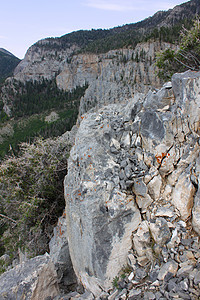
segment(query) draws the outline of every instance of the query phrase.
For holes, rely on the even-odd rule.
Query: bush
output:
[[[43,253],[48,250],[48,243],[57,220],[62,213],[65,206],[63,188],[63,181],[67,168],[67,161],[70,145],[67,146],[63,137],[55,139],[49,139],[43,140],[39,138],[32,144],[25,143],[21,144],[19,156],[11,156],[1,162],[0,169],[0,213],[1,227],[5,227],[2,235],[0,244],[4,246],[6,253],[12,256],[16,254],[19,248],[24,251],[28,251],[30,257]]]
[[[189,30],[183,27],[182,31],[180,33],[180,43],[176,50],[168,49],[162,52],[157,55],[157,60],[156,64],[159,69],[158,73],[159,77],[165,80],[169,80],[173,74],[173,73],[177,72],[181,72],[185,71],[189,69],[197,72],[200,68],[200,21],[198,17],[193,23],[193,27]]]

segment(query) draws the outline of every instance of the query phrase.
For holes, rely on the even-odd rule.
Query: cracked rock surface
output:
[[[114,279],[127,263],[127,258],[131,252],[132,258],[132,279],[126,282],[125,291],[122,283],[122,295],[115,299],[135,299],[139,294],[128,296],[133,292],[129,287],[141,286],[141,296],[145,299],[161,299],[165,297],[189,299],[198,293],[198,263],[199,243],[198,234],[200,230],[199,205],[199,156],[200,72],[187,72],[182,74],[175,74],[172,78],[172,83],[165,84],[162,89],[156,92],[150,92],[146,95],[138,94],[133,98],[122,104],[112,104],[81,116],[81,121],[69,159],[68,174],[65,179],[65,187],[67,232],[72,263],[79,282],[96,296],[101,294],[102,290],[108,291]],[[152,290],[150,294],[146,294],[144,286],[151,284]],[[167,288],[169,284],[175,288]]]
[[[159,91],[136,95],[121,104],[111,104],[98,109],[93,109],[80,117],[81,120],[70,155],[68,163],[68,173],[64,182],[66,205],[66,210],[58,225],[50,245],[50,255],[53,278],[46,281],[49,290],[45,288],[45,279],[38,282],[37,272],[26,274],[25,278],[17,282],[15,268],[1,276],[0,283],[10,282],[9,291],[19,292],[25,281],[30,280],[30,284],[26,286],[28,294],[34,283],[34,288],[38,288],[38,296],[45,290],[45,297],[40,295],[40,299],[50,300],[85,299],[111,300],[156,299],[187,299],[196,300],[200,298],[200,243],[199,239],[200,227],[200,138],[200,72],[188,72],[174,75],[171,82],[164,85]],[[66,294],[67,286],[76,284],[76,280],[83,288]],[[72,280],[66,275],[69,271]],[[0,294],[2,300],[7,298]],[[4,293],[8,292],[3,285]],[[51,287],[55,291],[51,294]],[[18,291],[15,282],[19,285]],[[64,265],[66,259],[68,266]]]

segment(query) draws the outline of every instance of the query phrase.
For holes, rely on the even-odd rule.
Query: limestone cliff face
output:
[[[38,42],[34,45],[29,48],[25,56],[25,57],[17,67],[14,72],[14,79],[24,82],[30,80],[39,80],[42,78],[51,79],[55,77],[63,68],[64,64],[65,64],[67,59],[72,55],[77,48],[76,46],[72,46],[68,48],[61,50],[56,50],[56,48],[51,45],[51,39],[46,39]]]
[[[63,49],[51,47],[51,41],[44,40],[30,47],[23,61],[16,68],[13,77],[7,79],[5,86],[2,89],[2,98],[4,102],[4,109],[9,115],[13,100],[8,96],[7,89],[11,88],[15,94],[14,80],[25,82],[29,80],[35,80],[39,81],[43,78],[49,79],[56,78],[58,88],[71,91],[79,86],[83,86],[88,83],[88,88],[85,93],[80,105],[80,116],[93,107],[100,107],[105,104],[121,102],[128,98],[132,97],[137,92],[146,92],[151,88],[157,88],[161,87],[161,83],[155,72],[155,65],[154,65],[156,53],[171,46],[169,43],[150,42],[138,44],[135,49],[125,49],[113,50],[103,54],[76,54],[79,47],[73,46]],[[45,45],[49,43],[48,47]]]
[[[162,85],[156,74],[154,65],[156,53],[171,46],[171,45],[167,43],[151,42],[138,44],[135,49],[126,49],[112,50],[105,54],[101,54],[97,55],[93,54],[86,54],[74,55],[70,63],[66,65],[61,73],[56,78],[58,87],[67,90],[71,90],[77,86],[82,86],[87,83],[89,86],[84,96],[81,100],[80,109],[80,115],[84,113],[93,107],[100,107],[106,104],[113,103],[122,102],[126,99],[132,97],[137,92],[146,92],[151,88],[158,88]]]
[[[181,219],[185,222],[192,217],[194,230],[200,233],[199,210],[199,162],[200,148],[199,143],[200,125],[200,73],[187,72],[182,74],[175,74],[172,79],[172,83],[165,84],[160,90],[138,95],[120,104],[112,104],[103,107],[95,112],[90,112],[83,115],[69,159],[68,174],[65,179],[66,214],[67,220],[67,233],[71,257],[75,272],[79,280],[84,286],[95,294],[100,293],[101,289],[108,289],[113,279],[126,263],[129,250],[133,247],[138,256],[151,260],[153,255],[149,240],[144,237],[151,232],[156,245],[161,249],[167,242],[167,246],[170,250],[174,243],[171,230],[164,217],[172,216],[171,220],[174,224],[171,228],[175,227],[175,220]]]

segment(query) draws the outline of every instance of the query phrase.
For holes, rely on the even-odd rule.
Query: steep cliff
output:
[[[42,272],[38,281],[33,265],[34,259],[7,272],[0,277],[0,299],[24,295],[28,299],[36,299],[45,292],[45,297],[56,299],[131,299],[200,299],[200,273],[199,269],[200,245],[199,237],[200,229],[199,207],[200,119],[200,72],[188,72],[180,74],[175,74],[170,81],[157,91],[150,91],[146,94],[138,94],[120,104],[109,104],[95,111],[90,111],[82,116],[68,162],[68,173],[65,179],[65,191],[66,209],[55,230],[50,245],[50,261],[48,256],[35,258],[41,265]],[[76,287],[77,281],[87,291],[82,295],[77,292],[61,295],[62,291],[67,292],[69,287]],[[45,269],[49,272],[47,278]]]
[[[41,80],[44,78],[49,80],[55,78],[58,87],[69,92],[76,88],[88,84],[87,92],[81,102],[80,110],[80,114],[84,113],[93,106],[123,101],[123,99],[131,96],[136,92],[146,92],[151,87],[157,88],[161,86],[160,79],[156,76],[154,67],[156,53],[166,48],[173,47],[169,43],[151,42],[139,44],[133,49],[125,49],[113,50],[103,54],[74,54],[75,46],[62,51],[47,50],[37,46],[32,46],[28,51],[24,59],[15,70],[15,77],[7,79],[7,86],[4,87],[2,96],[4,103],[4,109],[9,112],[15,98],[11,98],[7,91],[10,88],[17,92],[14,86],[15,80],[25,82],[29,80],[36,81]]]
[[[169,249],[175,247],[173,236],[173,229],[177,227],[179,220],[186,222],[192,218],[193,229],[198,233],[200,232],[199,213],[199,161],[200,149],[199,144],[200,100],[199,96],[200,88],[200,73],[187,72],[182,74],[175,74],[172,79],[172,83],[167,84],[157,92],[149,92],[146,96],[142,94],[129,99],[122,104],[112,104],[104,107],[96,112],[90,112],[83,115],[69,159],[68,174],[65,179],[65,187],[67,230],[69,248],[74,269],[79,281],[89,290],[96,294],[110,287],[113,279],[126,264],[129,251],[133,248],[139,257],[146,257],[148,261],[154,258],[150,240],[146,237],[143,241],[142,235],[150,232],[154,243],[154,250],[160,256],[165,243]]]
[[[192,20],[200,11],[200,5],[198,0],[191,0],[170,10],[159,12],[143,21],[114,28],[107,30],[96,30],[86,31],[82,30],[65,35],[58,38],[49,38],[39,41],[29,48],[23,60],[15,69],[14,76],[7,80],[6,84],[15,94],[15,89],[12,84],[14,80],[25,82],[32,80],[40,81],[44,78],[50,80],[56,77],[57,83],[60,88],[67,90],[71,90],[78,86],[83,86],[86,82],[89,84],[97,79],[99,83],[103,87],[97,87],[97,83],[90,87],[87,95],[82,104],[81,114],[93,105],[95,100],[98,103],[102,101],[100,95],[110,97],[120,98],[120,92],[122,84],[131,80],[136,84],[134,88],[129,85],[125,97],[138,90],[146,91],[148,85],[152,85],[156,87],[161,87],[160,83],[154,75],[153,64],[155,54],[154,52],[166,47],[166,42],[174,43],[178,39],[180,30],[184,23],[187,28]],[[7,88],[3,88],[1,97],[4,103],[4,109],[6,113],[11,115],[11,109],[14,99],[8,95]],[[109,77],[109,84],[113,81],[117,86],[120,82],[121,87],[117,88],[112,84],[115,92],[109,91],[105,82]],[[148,40],[154,42],[157,38],[162,45],[148,43],[143,45],[141,43]],[[97,99],[91,101],[90,93],[97,92]],[[145,52],[141,52],[143,47]],[[142,85],[139,82],[144,81]],[[117,72],[116,76],[112,75]]]
[[[139,92],[146,92],[151,88],[157,88],[161,87],[161,82],[156,74],[155,59],[156,53],[162,50],[173,46],[168,43],[162,43],[158,42],[152,42],[140,43],[133,49],[126,49],[112,50],[103,54],[94,54],[90,53],[80,54],[73,53],[75,47],[60,51],[54,49],[50,50],[38,46],[32,46],[28,51],[25,58],[16,68],[14,77],[8,78],[2,89],[1,97],[4,111],[7,115],[14,117],[11,122],[4,122],[1,127],[0,134],[0,138],[3,150],[0,151],[0,155],[8,150],[10,144],[16,146],[17,130],[20,130],[25,139],[39,135],[43,135],[54,126],[59,129],[54,130],[53,135],[63,133],[76,122],[77,114],[79,110],[79,117],[90,109],[94,107],[98,108],[110,103],[120,103]],[[52,112],[57,114],[57,119],[50,124],[45,121]],[[18,124],[25,124],[25,127],[29,127],[29,123],[33,124],[32,128],[35,127],[35,131],[28,132],[22,125],[20,129]],[[69,125],[65,124],[63,112],[65,110]],[[21,122],[18,121],[19,117],[27,119]],[[40,122],[42,129],[38,128],[37,122]],[[60,132],[61,128],[66,129]]]
[[[168,43],[150,42],[138,44],[134,49],[123,49],[110,51],[102,57],[98,58],[100,62],[97,66],[98,73],[95,78],[93,78],[80,102],[79,115],[83,114],[93,107],[99,108],[105,105],[113,103],[118,103],[122,102],[136,94],[141,92],[146,93],[150,88],[155,89],[161,87],[161,83],[162,83],[156,74],[155,59],[156,53],[164,49],[174,47]]]

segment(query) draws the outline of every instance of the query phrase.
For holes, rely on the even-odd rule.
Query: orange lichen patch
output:
[[[88,157],[91,157],[89,154]]]
[[[78,196],[81,196],[81,193],[78,193]]]
[[[60,226],[59,228],[59,232],[60,236],[62,236],[64,232],[64,230],[63,232]]]
[[[128,198],[126,202],[127,203],[131,203],[129,202],[133,201],[133,198]]]
[[[66,215],[66,211],[64,211],[62,216],[65,217]]]
[[[99,128],[103,128],[105,126],[103,125]]]
[[[167,153],[161,153],[161,155],[155,155],[155,157],[158,163],[161,164],[161,163],[164,157],[165,159],[167,157],[171,154]]]
[[[82,121],[84,118],[84,116],[81,116]]]
[[[158,163],[159,165],[161,162],[162,157],[160,156],[155,156]]]
[[[140,186],[141,182],[135,181],[135,184],[139,184]]]
[[[109,127],[109,124],[107,124],[107,127]]]

